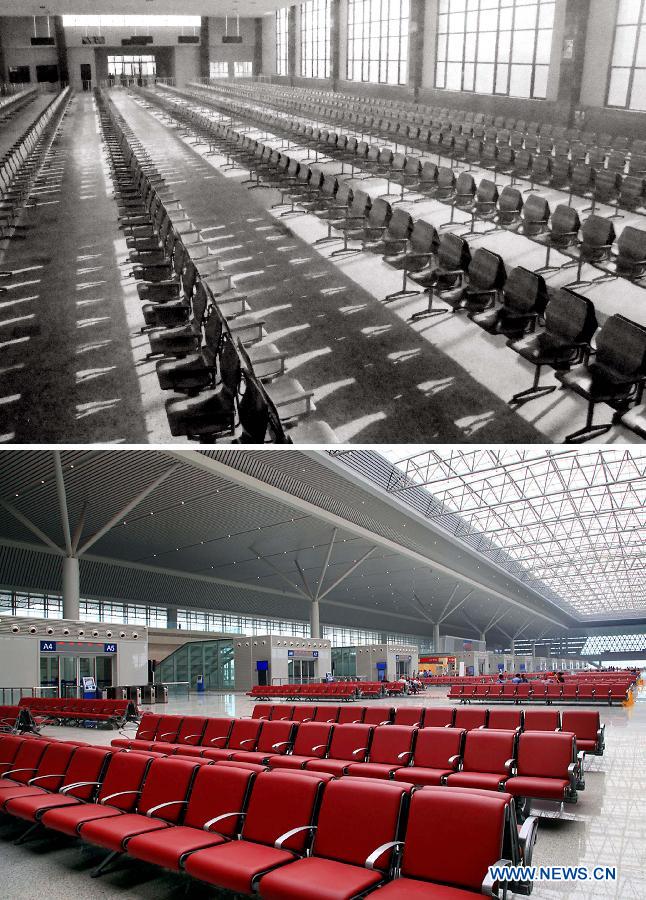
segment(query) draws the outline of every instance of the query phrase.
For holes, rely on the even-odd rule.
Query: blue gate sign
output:
[[[116,643],[105,643],[104,646],[104,653],[116,653],[117,651],[117,647]]]
[[[40,652],[55,652],[57,648],[57,642],[48,640],[40,640]]]

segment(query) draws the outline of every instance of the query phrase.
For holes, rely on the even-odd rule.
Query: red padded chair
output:
[[[329,718],[325,719],[321,717],[317,718],[317,721],[333,721],[339,724],[353,724],[362,723],[366,712],[366,708],[362,706],[358,706],[354,704],[349,704],[338,709],[338,715],[333,719]]]
[[[551,703],[556,700],[560,700],[561,696],[562,686],[560,683],[549,683],[545,685],[545,698],[547,703]]]
[[[0,806],[4,796],[17,787],[27,785],[29,780],[36,774],[43,755],[50,742],[30,739],[22,739],[21,745],[10,764],[7,760],[3,764],[3,770],[0,776]]]
[[[456,709],[452,707],[427,707],[424,711],[423,723],[422,727],[426,728],[431,727],[453,727]]]
[[[314,708],[313,707],[314,713],[312,717],[313,721],[332,723],[337,721],[340,710],[339,706],[333,705],[322,705]],[[360,712],[353,707],[352,706],[351,712],[355,713]],[[341,711],[345,713],[348,710],[342,709]]]
[[[511,833],[510,808],[501,797],[491,794],[485,796],[477,792],[454,792],[447,788],[429,788],[414,793],[412,798],[401,862],[401,876],[379,889],[378,896],[387,900],[413,900],[417,898],[449,898],[457,900],[487,893],[494,896],[503,896],[506,886],[494,884],[488,874],[489,866],[508,865],[513,861],[502,859],[504,849],[510,842]],[[288,895],[275,895],[272,900],[284,899]]]
[[[0,738],[0,777],[8,770],[12,767],[13,762],[21,747],[25,742],[24,738],[14,735],[2,735]]]
[[[172,742],[178,748],[182,750],[187,746],[194,746],[200,744],[208,721],[205,717],[199,717],[193,716],[184,718]],[[165,740],[155,740],[152,745],[151,749],[157,751],[164,751],[168,749]]]
[[[298,722],[309,722],[313,720],[317,710],[317,706],[305,705],[294,705],[292,712],[292,720]]]
[[[112,754],[109,750],[101,747],[86,746],[78,748],[72,756],[62,781],[57,790],[50,790],[47,786],[50,779],[44,780],[44,786],[35,793],[14,797],[5,803],[5,811],[12,815],[38,824],[44,812],[51,808],[58,808],[78,804],[83,801],[88,801],[95,796],[103,774]],[[28,832],[22,836],[21,840],[27,836]]]
[[[392,707],[370,706],[365,709],[365,713],[362,721],[366,724],[377,726],[388,724],[392,722],[394,714],[394,710]]]
[[[152,763],[152,758],[146,754],[133,751],[115,753],[110,761],[95,802],[51,809],[45,812],[41,820],[42,824],[49,828],[74,836],[83,823],[95,819],[109,817],[131,812],[135,809],[143,780],[148,769]]]
[[[447,695],[449,699],[459,699],[461,702],[463,699],[464,689],[464,685],[460,684],[452,684],[450,687],[448,695]]]
[[[499,708],[495,709],[490,709],[487,726],[487,730],[493,730],[497,729],[521,731],[523,727],[523,710],[517,708],[513,709],[507,708]]]
[[[24,782],[17,784],[12,784],[8,779],[6,789],[2,781],[3,788],[0,794],[0,810],[5,810],[7,802],[18,797],[57,791],[62,784],[68,767],[74,754],[78,749],[75,745],[64,742],[55,741],[47,744],[44,751],[40,757],[36,768],[32,768],[31,772],[20,773],[17,758],[14,764],[15,768],[6,774],[27,775]],[[31,744],[32,740],[26,742]]]
[[[397,769],[394,774],[394,780],[424,785],[440,785],[444,777],[456,771],[460,761],[463,743],[466,732],[462,730],[449,728],[424,728],[418,732],[415,747],[412,765],[404,768]]]
[[[488,730],[468,731],[466,738],[461,771],[448,775],[445,780],[449,787],[464,787],[498,791],[512,772],[517,735],[516,731]]]
[[[522,702],[524,700],[528,700],[530,697],[532,686],[530,683],[522,683],[522,682],[516,685],[516,697],[518,702]]]
[[[403,706],[395,708],[394,724],[399,725],[413,727],[421,727],[424,720],[424,713],[425,711],[423,707],[418,707]]]
[[[294,706],[282,704],[277,704],[273,706],[272,705],[270,719],[273,721],[293,721],[293,712]]]
[[[322,759],[326,756],[334,726],[330,723],[316,722],[303,722],[298,728],[291,755],[275,755],[268,758],[267,762],[270,767],[277,768],[302,769],[305,763],[314,759]]]
[[[413,755],[413,748],[417,730],[407,726],[391,725],[393,726],[380,726],[375,729],[370,747],[369,762],[353,763],[347,767],[346,774],[356,776],[379,778],[391,778],[393,773],[398,769],[409,764]]]
[[[544,708],[542,709],[529,709],[525,710],[524,723],[524,731],[561,731],[560,711],[558,709]]]
[[[577,783],[579,779],[575,735],[562,732],[525,732],[519,737],[518,746],[516,774],[505,782],[504,790],[516,797],[523,797],[527,800],[540,799],[574,803],[577,799]]]
[[[383,882],[391,871],[394,846],[401,842],[404,818],[410,791],[403,785],[396,785],[391,782],[348,778],[330,781],[325,788],[313,844],[311,856],[275,870],[260,879],[259,893],[264,900],[294,900],[305,897],[321,897],[343,900],[357,897]]]
[[[317,771],[328,772],[334,775],[342,775],[351,762],[364,762],[369,751],[372,735],[374,730],[372,726],[361,724],[335,725],[330,745],[327,759],[314,759],[306,762],[303,768]]]
[[[114,858],[125,851],[128,840],[135,835],[167,828],[178,823],[183,814],[190,788],[199,766],[198,760],[175,757],[154,760],[147,773],[137,802],[135,811],[83,822],[78,829],[83,840],[109,850],[109,854],[93,872],[92,877],[100,875]]]
[[[474,729],[486,727],[488,714],[488,708],[456,708],[453,727],[469,731]]]
[[[577,751],[583,751],[588,754],[602,756],[605,748],[605,726],[601,724],[599,712],[595,710],[564,710],[561,716],[563,732],[568,732],[576,735],[576,741]]]
[[[592,702],[595,698],[595,690],[597,686],[594,682],[584,682],[586,683],[578,682],[578,693],[577,700],[587,702]],[[603,690],[605,688],[606,698],[607,700],[608,690],[608,685],[598,685]]]
[[[562,685],[561,701],[578,700],[578,686],[576,682],[567,682]]]
[[[211,741],[212,746],[204,751],[202,755],[206,758],[214,760],[231,759],[236,751],[253,751],[264,725],[263,721],[251,719],[233,719],[233,725],[226,741],[220,738],[214,737]],[[226,747],[222,746],[226,742]]]
[[[161,715],[145,712],[138,725],[134,738],[129,738],[125,735],[121,738],[114,739],[110,744],[114,747],[129,748],[134,740],[152,742],[155,738],[158,726],[162,718]]]
[[[265,702],[266,703],[255,704],[252,713],[252,719],[259,719],[270,720],[274,707],[272,704]]]
[[[292,747],[295,724],[289,721],[272,721],[264,722],[256,747],[255,751],[235,751],[231,757],[231,761],[248,762],[263,764],[272,756],[285,754]]]
[[[309,848],[321,791],[325,783],[324,779],[295,777],[291,772],[262,772],[256,778],[244,820],[240,840],[227,842],[189,855],[185,863],[185,870],[197,879],[237,893],[248,894],[255,892],[258,878],[269,870],[293,862]]]
[[[547,685],[533,681],[531,685],[530,701],[545,702],[547,697]]]
[[[202,766],[197,772],[182,825],[175,825],[164,830],[163,834],[155,832],[136,835],[127,842],[127,851],[130,856],[173,870],[179,870],[186,855],[197,850],[223,843],[228,839],[234,839],[239,832],[251,787],[255,777],[254,773],[246,769],[218,765]]]

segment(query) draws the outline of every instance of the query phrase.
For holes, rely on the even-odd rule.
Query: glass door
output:
[[[78,658],[69,656],[59,656],[60,666],[60,685],[61,697],[74,698],[78,696]]]
[[[95,658],[96,670],[96,682],[98,691],[106,689],[113,685],[112,669],[113,663],[113,658],[109,656],[98,656]]]

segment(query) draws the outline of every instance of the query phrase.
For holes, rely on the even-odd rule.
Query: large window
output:
[[[348,55],[347,76],[349,80],[397,85],[405,84],[408,78],[409,0],[348,0]]]
[[[330,77],[330,5],[328,0],[309,0],[301,5],[301,75],[305,77],[326,78]]]
[[[156,75],[156,61],[154,55],[108,55],[108,75],[118,78],[124,77],[129,78],[151,77]]]
[[[229,73],[229,66],[228,62],[219,61],[215,62],[211,61],[209,65],[210,72],[209,73],[211,79],[220,78],[227,78]]]
[[[546,97],[555,6],[554,0],[439,0],[436,75],[436,88],[541,99]]]
[[[174,27],[179,28],[186,27],[201,28],[201,16],[161,15],[63,15],[63,27]]]
[[[235,61],[234,64],[234,77],[243,77],[247,78],[252,77],[252,61]]]
[[[618,10],[610,69],[607,102],[608,106],[640,111],[646,111],[646,0],[620,0]]]
[[[289,73],[289,61],[288,63],[289,51],[288,27],[289,17],[289,9],[286,7],[276,11],[276,74],[280,76],[287,76]]]

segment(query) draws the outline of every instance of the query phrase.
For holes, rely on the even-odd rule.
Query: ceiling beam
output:
[[[58,555],[65,556],[65,551],[60,547],[43,532],[30,520],[8,502],[0,498],[0,505],[37,537],[48,547]],[[42,550],[42,546],[32,548]]]
[[[326,590],[319,594],[319,600],[323,599],[347,578],[376,550],[376,547],[371,547],[368,551],[330,585]]]
[[[333,530],[331,539],[328,547],[316,590],[314,599],[318,600],[320,593],[322,589],[324,580],[330,560],[336,538],[338,531],[336,527]]]
[[[54,450],[53,455],[56,484],[61,520],[66,552],[68,557],[72,557],[72,543],[70,531],[69,519],[64,478],[61,460],[61,455],[59,450]]]

